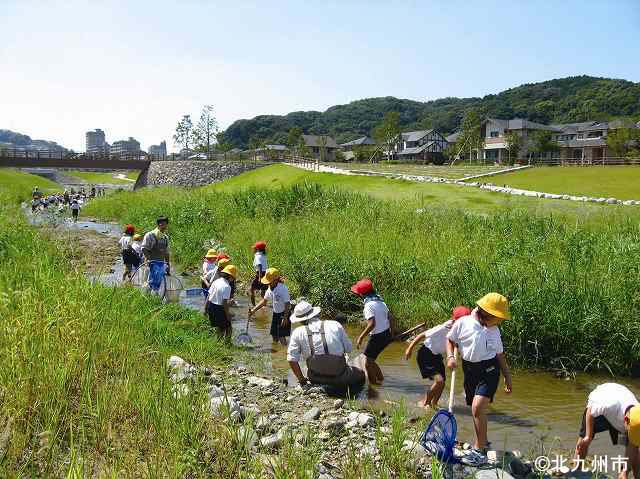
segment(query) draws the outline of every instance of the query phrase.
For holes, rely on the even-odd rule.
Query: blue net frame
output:
[[[420,444],[432,455],[443,462],[452,463],[460,463],[459,459],[454,456],[454,448],[456,443],[457,431],[457,423],[453,414],[444,409],[437,412],[433,417],[420,439]]]

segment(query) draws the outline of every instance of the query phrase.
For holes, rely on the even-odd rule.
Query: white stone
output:
[[[312,421],[317,419],[320,417],[321,413],[320,409],[318,407],[314,407],[309,410],[303,415],[303,420],[309,422],[307,421]]]
[[[260,440],[260,444],[263,448],[270,449],[276,449],[280,447],[283,441],[279,434],[273,434],[275,435],[266,436]]]
[[[260,387],[264,389],[265,389],[269,388],[273,386],[273,381],[267,379],[254,376],[250,376],[247,380],[250,385],[252,385]]]
[[[236,400],[232,398],[220,397],[215,397],[209,400],[211,401],[209,403],[211,415],[218,416],[222,414],[228,409],[230,416],[234,413],[241,414],[241,407],[240,403]]]
[[[214,385],[210,385],[209,388],[208,395],[210,399],[212,399],[216,397],[222,397],[226,394],[224,392],[221,388]]]
[[[175,383],[180,382],[193,376],[197,372],[196,368],[181,358],[177,356],[171,356],[167,362],[167,368],[170,372],[170,380]]]
[[[336,399],[333,404],[333,408],[335,409],[339,409],[342,408],[344,404],[344,400],[340,399]]]
[[[415,441],[409,440],[405,440],[403,443],[402,449],[410,452],[414,459],[419,459],[425,457],[429,455],[428,453],[421,444]]]
[[[364,427],[371,426],[375,426],[375,419],[372,415],[368,414],[360,413],[357,420],[359,426]]]

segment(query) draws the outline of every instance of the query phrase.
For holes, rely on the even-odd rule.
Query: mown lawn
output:
[[[139,172],[137,171],[124,173],[127,179],[123,179],[114,177],[115,174],[122,173],[120,172],[97,172],[89,171],[71,170],[64,173],[68,176],[79,178],[91,184],[125,184],[129,185],[136,181]]]
[[[516,172],[497,175],[488,180],[496,184],[504,184],[513,187],[552,193],[599,197],[613,197],[624,200],[629,199],[640,199],[640,166],[593,166],[591,167],[538,167]]]
[[[367,194],[379,199],[390,200],[402,200],[408,205],[419,208],[445,207],[487,214],[505,210],[522,209],[541,215],[553,214],[573,219],[577,216],[582,219],[591,218],[597,221],[609,221],[613,219],[640,218],[640,208],[604,205],[586,204],[561,200],[552,200],[514,196],[454,185],[423,183],[377,177],[351,176],[328,173],[316,173],[285,165],[279,164],[257,169],[209,187],[217,191],[230,192],[253,187],[262,188],[276,188],[311,182],[327,187]]]
[[[338,162],[334,163],[326,163],[327,166],[350,170],[366,170],[380,173],[395,174],[402,174],[431,176],[455,179],[460,179],[469,176],[496,171],[504,168],[491,165],[467,165],[463,164],[451,166],[423,165],[407,163],[390,162],[368,163]]]

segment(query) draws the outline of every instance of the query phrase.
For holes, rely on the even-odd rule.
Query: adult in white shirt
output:
[[[622,385],[614,383],[605,383],[597,387],[589,394],[587,404],[583,414],[581,427],[576,448],[576,457],[583,459],[587,456],[589,447],[595,435],[600,432],[609,431],[613,445],[619,444],[619,436],[623,435],[621,443],[626,446],[625,455],[628,459],[627,468],[619,474],[619,479],[627,479],[629,468],[633,471],[636,478],[640,476],[640,455],[638,446],[640,446],[640,405],[636,397],[629,389]]]
[[[302,386],[308,383],[341,387],[349,389],[360,387],[364,384],[365,378],[363,371],[355,367],[347,365],[345,355],[352,351],[352,344],[346,332],[340,323],[331,320],[321,321],[318,316],[322,310],[318,307],[314,307],[306,301],[302,300],[296,306],[290,318],[292,324],[302,324],[294,330],[291,336],[287,353],[287,359],[291,369]],[[306,361],[308,378],[303,375],[299,363],[302,359]]]
[[[380,353],[393,341],[393,337],[391,329],[391,321],[389,309],[382,299],[376,293],[371,280],[367,278],[363,278],[351,287],[351,292],[361,297],[364,303],[363,314],[366,325],[356,341],[358,349],[368,335],[368,341],[364,351],[366,372],[370,384],[377,385],[382,383],[384,379],[383,373],[377,364],[376,360]]]
[[[282,282],[281,275],[278,269],[274,268],[268,268],[260,281],[268,286],[263,299],[254,307],[249,309],[249,316],[253,315],[259,310],[265,306],[269,300],[272,302],[272,321],[270,331],[273,341],[286,346],[287,342],[286,338],[291,335],[291,324],[289,320],[290,306],[290,294],[287,286]]]
[[[220,277],[211,284],[207,300],[208,304],[208,313],[211,326],[217,328],[218,332],[222,337],[231,338],[232,328],[231,322],[232,316],[230,310],[231,286],[230,282],[236,278],[237,274],[237,268],[233,265],[227,265],[220,274]]]
[[[476,307],[469,316],[463,317],[456,321],[447,336],[448,367],[454,369],[458,366],[454,352],[457,346],[462,357],[464,377],[464,386],[467,405],[471,406],[476,438],[474,448],[468,456],[473,466],[488,462],[484,451],[487,446],[487,409],[497,390],[501,370],[504,376],[506,393],[511,393],[512,383],[510,372],[504,353],[498,324],[510,318],[508,300],[498,293],[489,293],[476,302]]]

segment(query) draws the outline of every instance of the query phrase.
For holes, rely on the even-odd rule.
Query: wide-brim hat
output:
[[[632,445],[639,447],[640,445],[640,405],[636,405],[631,408],[628,413],[629,421],[629,425],[628,438]]]
[[[218,256],[218,252],[217,251],[213,249],[209,249],[204,257],[207,258],[211,259],[216,258],[217,260]]]
[[[509,310],[509,303],[506,297],[496,292],[492,292],[487,294],[476,302],[477,306],[489,314],[502,320],[507,320],[511,318]]]
[[[278,269],[276,268],[268,268],[265,273],[263,277],[260,280],[261,283],[267,285],[278,279],[280,277],[280,273]]]
[[[231,276],[235,279],[236,279],[238,271],[236,266],[234,265],[227,265],[222,271],[222,272]]]
[[[302,322],[315,317],[319,315],[321,311],[321,308],[312,306],[309,302],[302,300],[295,306],[293,313],[289,318],[290,322],[294,324]]]

